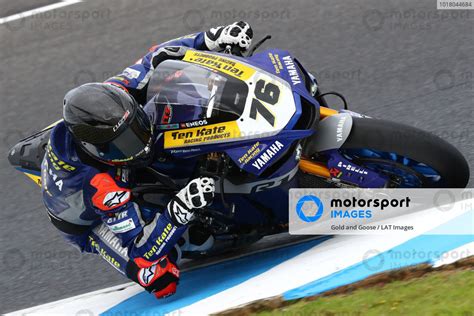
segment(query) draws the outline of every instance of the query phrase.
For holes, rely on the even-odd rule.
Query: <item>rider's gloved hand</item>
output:
[[[248,50],[251,44],[253,36],[253,31],[250,25],[246,22],[240,21],[227,26],[222,26],[216,27],[211,29],[205,33],[205,43],[208,49],[214,51],[223,51],[227,45],[236,46],[240,47],[242,53]]]
[[[149,262],[145,260],[137,259],[130,263],[127,269],[127,275],[133,280],[141,285],[147,291],[154,294],[158,298],[164,298],[169,296],[175,294],[179,280],[180,272],[176,264],[171,261],[167,255],[154,262]]]
[[[168,204],[166,212],[167,212],[174,225],[181,226],[186,224],[193,219],[195,210],[200,209],[210,204],[213,199],[215,190],[214,179],[207,177],[199,177],[191,181],[182,189],[176,195]]]
[[[151,62],[154,68],[155,68],[162,62],[169,59],[181,59],[185,56],[186,52],[188,49],[188,47],[182,46],[164,46],[166,47],[162,47],[155,52]]]

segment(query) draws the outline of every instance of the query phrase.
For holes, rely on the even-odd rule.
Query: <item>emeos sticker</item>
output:
[[[165,132],[164,137],[164,149],[178,147],[189,146],[235,138],[240,136],[240,131],[236,122],[234,121],[220,124],[216,124],[199,127]]]
[[[256,71],[250,67],[243,64],[235,61],[235,60],[212,54],[188,50],[183,60],[188,62],[197,64],[213,69],[231,76],[245,81],[249,79]]]

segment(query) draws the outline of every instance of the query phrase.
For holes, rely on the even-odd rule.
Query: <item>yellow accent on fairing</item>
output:
[[[326,117],[338,114],[340,113],[336,110],[320,106],[320,119],[322,119]]]
[[[313,162],[305,159],[301,159],[299,163],[299,167],[303,172],[326,178],[330,178],[331,177],[329,171],[327,167],[320,163]]]
[[[63,121],[63,119],[61,119],[49,125],[43,129],[42,130],[42,131],[46,130],[55,126],[59,123]]]
[[[41,177],[36,175],[25,172],[24,173],[25,175],[31,179],[38,185],[41,187],[42,186],[41,183]]]

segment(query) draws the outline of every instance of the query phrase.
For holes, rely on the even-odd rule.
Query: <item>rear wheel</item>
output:
[[[339,151],[348,159],[360,165],[391,177],[391,187],[438,187],[465,188],[469,180],[469,167],[463,156],[455,147],[438,137],[427,132],[405,125],[389,121],[354,117],[351,133],[346,141]]]

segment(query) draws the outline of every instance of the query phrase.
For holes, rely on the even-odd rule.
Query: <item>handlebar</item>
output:
[[[243,57],[241,49],[239,45],[233,44],[235,45],[227,45],[226,49],[225,49],[224,53],[229,54],[240,57]],[[266,36],[250,48],[247,52],[246,58],[247,57],[251,57],[256,50],[266,41],[269,39],[271,39],[271,35],[266,35]]]
[[[224,53],[234,55],[234,56],[243,57],[240,46],[238,45],[227,45],[225,51],[224,49]]]

